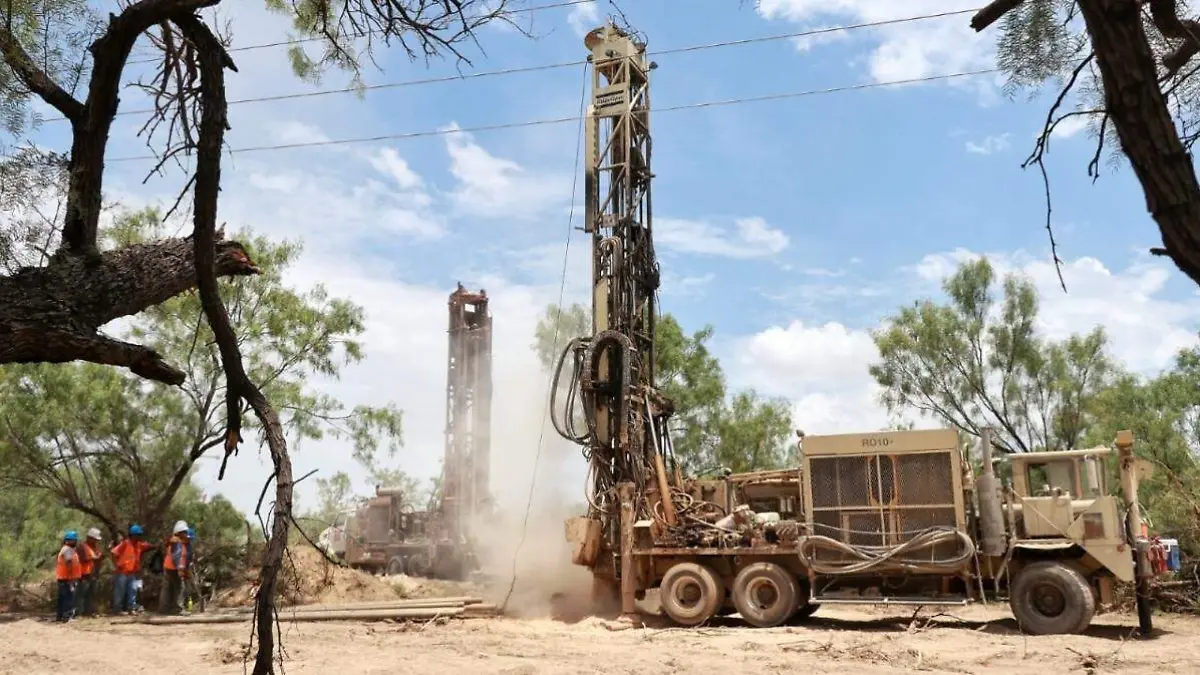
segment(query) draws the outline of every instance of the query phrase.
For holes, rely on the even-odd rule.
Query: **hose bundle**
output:
[[[906,542],[893,546],[875,546],[853,545],[822,535],[811,535],[801,540],[798,553],[803,563],[818,574],[842,576],[869,573],[881,567],[899,567],[908,572],[940,573],[956,569],[975,555],[975,544],[968,535],[952,527],[932,527],[919,532]],[[952,541],[959,542],[959,552],[952,557],[939,559],[932,556],[933,548]],[[848,556],[851,560],[833,560],[817,561],[814,555],[820,551],[831,551]],[[927,549],[931,553],[926,557],[918,557],[913,554]]]

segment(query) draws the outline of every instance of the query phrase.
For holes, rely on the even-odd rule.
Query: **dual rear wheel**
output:
[[[789,571],[777,564],[768,562],[752,563],[738,572],[729,591],[733,607],[726,605],[726,587],[720,576],[708,566],[691,562],[682,562],[669,569],[662,580],[660,591],[660,601],[664,611],[673,621],[684,626],[698,625],[717,615],[729,614],[732,608],[748,623],[757,627],[775,627],[794,617],[807,618],[818,607],[808,602],[808,589]]]

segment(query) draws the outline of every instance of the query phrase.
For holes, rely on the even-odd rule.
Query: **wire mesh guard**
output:
[[[810,461],[812,500],[811,526],[814,534],[835,539],[851,546],[888,547],[901,545],[932,527],[957,527],[953,482],[953,459],[950,451],[892,455],[811,457]],[[959,545],[955,540],[947,540],[924,550],[931,560],[953,556]],[[835,550],[823,549],[814,552],[813,559],[836,561],[845,559],[846,555]]]

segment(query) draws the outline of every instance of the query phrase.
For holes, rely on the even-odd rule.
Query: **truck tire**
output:
[[[800,622],[809,618],[819,609],[820,605],[811,602],[811,591],[808,581],[797,580],[797,607],[795,611],[788,620],[791,622]]]
[[[1040,561],[1028,565],[1017,574],[1010,596],[1010,606],[1021,630],[1032,635],[1071,634],[1083,632],[1091,622],[1096,608],[1095,596],[1089,584],[1082,574],[1065,563],[1057,561]]]
[[[431,562],[428,555],[424,553],[418,553],[409,557],[406,566],[406,571],[409,576],[416,577],[424,577],[428,576],[431,568]]]
[[[389,561],[386,567],[386,574],[390,576],[403,574],[405,569],[405,562],[403,558],[399,556],[394,556]]]
[[[697,563],[681,562],[669,568],[662,580],[660,587],[660,603],[664,612],[675,622],[686,627],[699,625],[713,617],[723,602],[725,593],[724,584],[711,568]]]
[[[732,591],[733,600],[742,618],[752,626],[764,628],[778,626],[792,616],[797,610],[800,598],[797,583],[792,574],[777,564],[768,562],[758,562],[747,566],[740,571],[735,578]]]

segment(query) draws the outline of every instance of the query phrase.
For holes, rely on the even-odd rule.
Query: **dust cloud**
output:
[[[509,362],[495,369],[491,432],[491,490],[499,508],[496,520],[477,524],[473,529],[477,536],[483,572],[494,580],[495,603],[502,603],[508,595],[507,613],[523,617],[550,616],[553,596],[583,603],[590,596],[591,576],[588,569],[571,564],[571,548],[565,537],[565,519],[583,514],[586,462],[579,447],[559,437],[547,416],[550,376],[532,360],[524,362]]]

